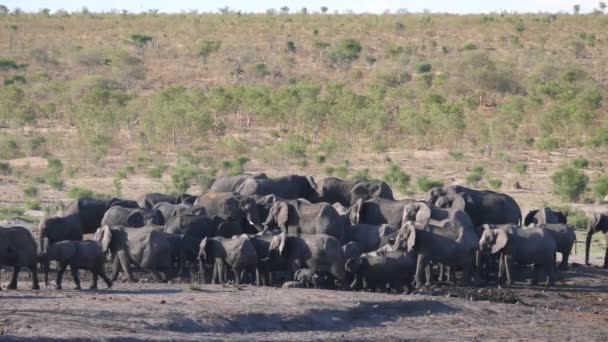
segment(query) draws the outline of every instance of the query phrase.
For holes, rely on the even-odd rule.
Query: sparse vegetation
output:
[[[485,170],[484,168],[480,166],[475,166],[466,176],[466,180],[467,184],[468,184],[475,187],[478,186],[482,179],[485,174]]]
[[[517,173],[521,175],[525,174],[528,170],[528,165],[525,163],[521,162],[514,164],[514,169]]]
[[[406,173],[396,164],[391,164],[385,172],[384,175],[383,180],[393,187],[402,192],[407,191],[411,177]]]
[[[418,188],[420,191],[425,193],[429,191],[431,189],[435,187],[440,187],[444,185],[442,181],[430,179],[428,176],[421,176],[416,179],[416,184]]]
[[[593,189],[596,195],[602,202],[604,199],[608,194],[608,176],[604,175],[598,177],[595,181],[594,187]]]
[[[487,182],[490,188],[494,190],[499,190],[502,186],[502,181],[499,179],[488,179]]]
[[[585,169],[589,167],[589,162],[587,159],[583,158],[577,158],[572,161],[572,165],[576,168],[579,169]]]
[[[586,190],[589,179],[584,173],[573,167],[568,165],[563,166],[552,174],[551,179],[553,187],[553,192],[559,196],[564,200],[569,201],[579,201]]]

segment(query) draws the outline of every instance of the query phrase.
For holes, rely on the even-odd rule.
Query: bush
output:
[[[306,157],[306,150],[309,143],[308,139],[301,136],[290,136],[284,141],[279,143],[277,146],[280,152],[285,156],[291,158],[301,158]]]
[[[165,164],[160,164],[153,167],[146,172],[146,173],[150,178],[155,179],[161,179],[164,173],[168,168],[169,167]]]
[[[287,41],[286,45],[287,47],[288,52],[292,53],[296,53],[296,47],[294,42],[292,41]]]
[[[459,161],[464,159],[464,153],[460,151],[449,151],[448,154],[452,159]]]
[[[0,57],[0,70],[6,71],[12,69],[18,69],[19,67],[17,63],[13,60],[6,58]]]
[[[467,42],[464,46],[463,48],[466,50],[475,50],[477,49],[477,45],[473,42]]]
[[[315,156],[315,159],[316,163],[320,165],[325,163],[326,162],[326,158],[325,155],[319,154]]]
[[[485,172],[484,168],[480,166],[475,166],[469,173],[465,178],[467,183],[468,184],[472,186],[477,186],[479,183],[483,178]]]
[[[12,169],[11,165],[7,162],[0,162],[0,174],[5,175],[9,175],[12,173]]]
[[[27,186],[23,191],[25,197],[29,197],[32,198],[37,196],[38,194],[38,188],[33,186]]]
[[[196,179],[200,173],[199,169],[193,165],[181,162],[178,162],[171,176],[171,179],[174,190],[178,193],[184,193],[190,188],[192,180]]]
[[[383,179],[386,182],[390,185],[396,188],[401,192],[405,192],[409,186],[409,184],[411,177],[403,171],[401,169],[398,165],[392,163],[385,172]]]
[[[417,178],[416,183],[419,190],[426,193],[427,192],[431,189],[435,187],[441,187],[444,185],[441,181],[437,180],[433,180],[431,179],[427,176],[422,176]]]
[[[587,159],[583,158],[577,158],[572,161],[572,165],[576,168],[579,169],[585,169],[589,166],[589,162]]]
[[[134,44],[140,48],[143,48],[148,42],[152,41],[152,37],[144,34],[133,34],[129,36],[129,37]]]
[[[594,190],[595,194],[602,200],[608,195],[608,176],[603,175],[598,177],[595,181]]]
[[[497,190],[501,188],[502,186],[502,181],[499,179],[488,179],[488,184],[493,190]]]
[[[244,173],[244,169],[245,165],[250,161],[247,157],[240,157],[230,163],[231,165],[230,170],[230,174],[235,175],[240,175]]]
[[[89,189],[78,187],[73,187],[68,191],[67,196],[72,199],[77,199],[85,197],[88,198],[95,198],[95,192]]]
[[[584,173],[571,166],[562,166],[559,170],[555,171],[551,176],[553,191],[564,200],[573,201],[578,201],[585,192],[589,179]]]
[[[198,176],[197,178],[197,182],[200,187],[202,192],[209,190],[215,180],[217,174],[217,170],[212,168],[210,169],[201,171]]]
[[[580,210],[576,210],[568,213],[567,220],[568,223],[572,225],[576,228],[582,230],[586,230],[589,219],[587,215],[582,211]]]
[[[331,62],[339,66],[349,67],[352,62],[357,59],[362,48],[359,42],[352,38],[348,38],[341,41],[338,46],[334,50],[329,53],[329,57]]]
[[[338,177],[343,178],[343,179],[347,177],[349,172],[348,167],[349,166],[345,163],[343,163],[335,168],[335,172]]]
[[[335,167],[331,166],[327,166],[324,171],[325,171],[326,174],[330,176],[334,174],[336,170]]]
[[[24,204],[25,208],[29,210],[41,210],[41,204],[40,200],[31,198],[30,198],[26,200]]]
[[[526,163],[520,162],[521,163],[516,163],[514,166],[514,170],[521,175],[525,174],[526,173],[528,169],[528,165]]]
[[[369,173],[369,169],[366,168],[364,169],[356,171],[352,178],[355,180],[367,181],[371,180],[371,177]]]
[[[421,63],[417,63],[414,68],[416,72],[416,73],[420,74],[427,73],[431,72],[432,68],[432,65],[429,63],[423,62],[419,62]]]
[[[24,215],[24,211],[22,208],[14,207],[0,207],[0,220],[3,220],[21,216]]]

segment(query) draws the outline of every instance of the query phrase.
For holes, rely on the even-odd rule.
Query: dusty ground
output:
[[[608,270],[576,266],[561,274],[556,287],[530,287],[521,283],[512,286],[462,287],[439,285],[411,295],[407,295],[303,289],[288,289],[248,286],[237,288],[233,286],[173,284],[137,284],[117,283],[113,289],[96,291],[53,290],[48,287],[36,292],[28,290],[30,284],[24,278],[18,291],[3,290],[0,294],[0,340],[27,339],[39,341],[43,338],[69,340],[279,340],[393,340],[397,339],[420,340],[556,340],[608,341]],[[64,288],[72,288],[67,275]]]

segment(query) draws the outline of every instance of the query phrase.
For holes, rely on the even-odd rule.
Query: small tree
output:
[[[580,12],[581,7],[580,4],[577,4],[573,5],[573,11],[575,15],[578,15]]]
[[[143,49],[148,42],[152,41],[152,37],[147,35],[141,34],[134,34],[129,37],[131,40],[138,48]]]
[[[324,6],[323,6],[320,8],[322,13],[324,13],[324,14],[328,12],[328,7]]]
[[[573,201],[579,200],[584,193],[586,189],[589,179],[584,173],[571,166],[567,165],[562,167],[551,175],[551,179],[553,186],[553,191],[564,200]]]
[[[599,5],[600,10],[605,11],[605,10],[608,6],[606,3],[607,2],[601,1],[600,0]]]
[[[283,14],[287,14],[289,11],[290,10],[288,6],[282,6],[280,9]]]
[[[9,11],[8,7],[4,5],[0,5],[0,15],[6,15],[10,12]]]
[[[595,182],[594,190],[595,194],[599,197],[600,200],[603,200],[608,194],[608,176],[603,175],[598,177]]]
[[[287,44],[287,50],[291,53],[295,53],[296,51],[296,47],[293,41],[288,41]]]
[[[199,49],[198,53],[200,57],[202,57],[204,63],[206,64],[209,56],[213,53],[217,52],[220,49],[221,45],[221,41],[217,41],[217,40],[210,41],[206,40],[207,41],[204,41]]]
[[[357,59],[362,48],[359,42],[352,38],[348,38],[341,41],[337,48],[328,55],[332,63],[344,66],[349,67],[352,62]]]

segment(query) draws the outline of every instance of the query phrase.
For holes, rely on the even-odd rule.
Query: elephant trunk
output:
[[[585,242],[585,264],[588,265],[589,265],[589,258],[591,241],[593,233],[592,229],[587,232],[587,234]]]

